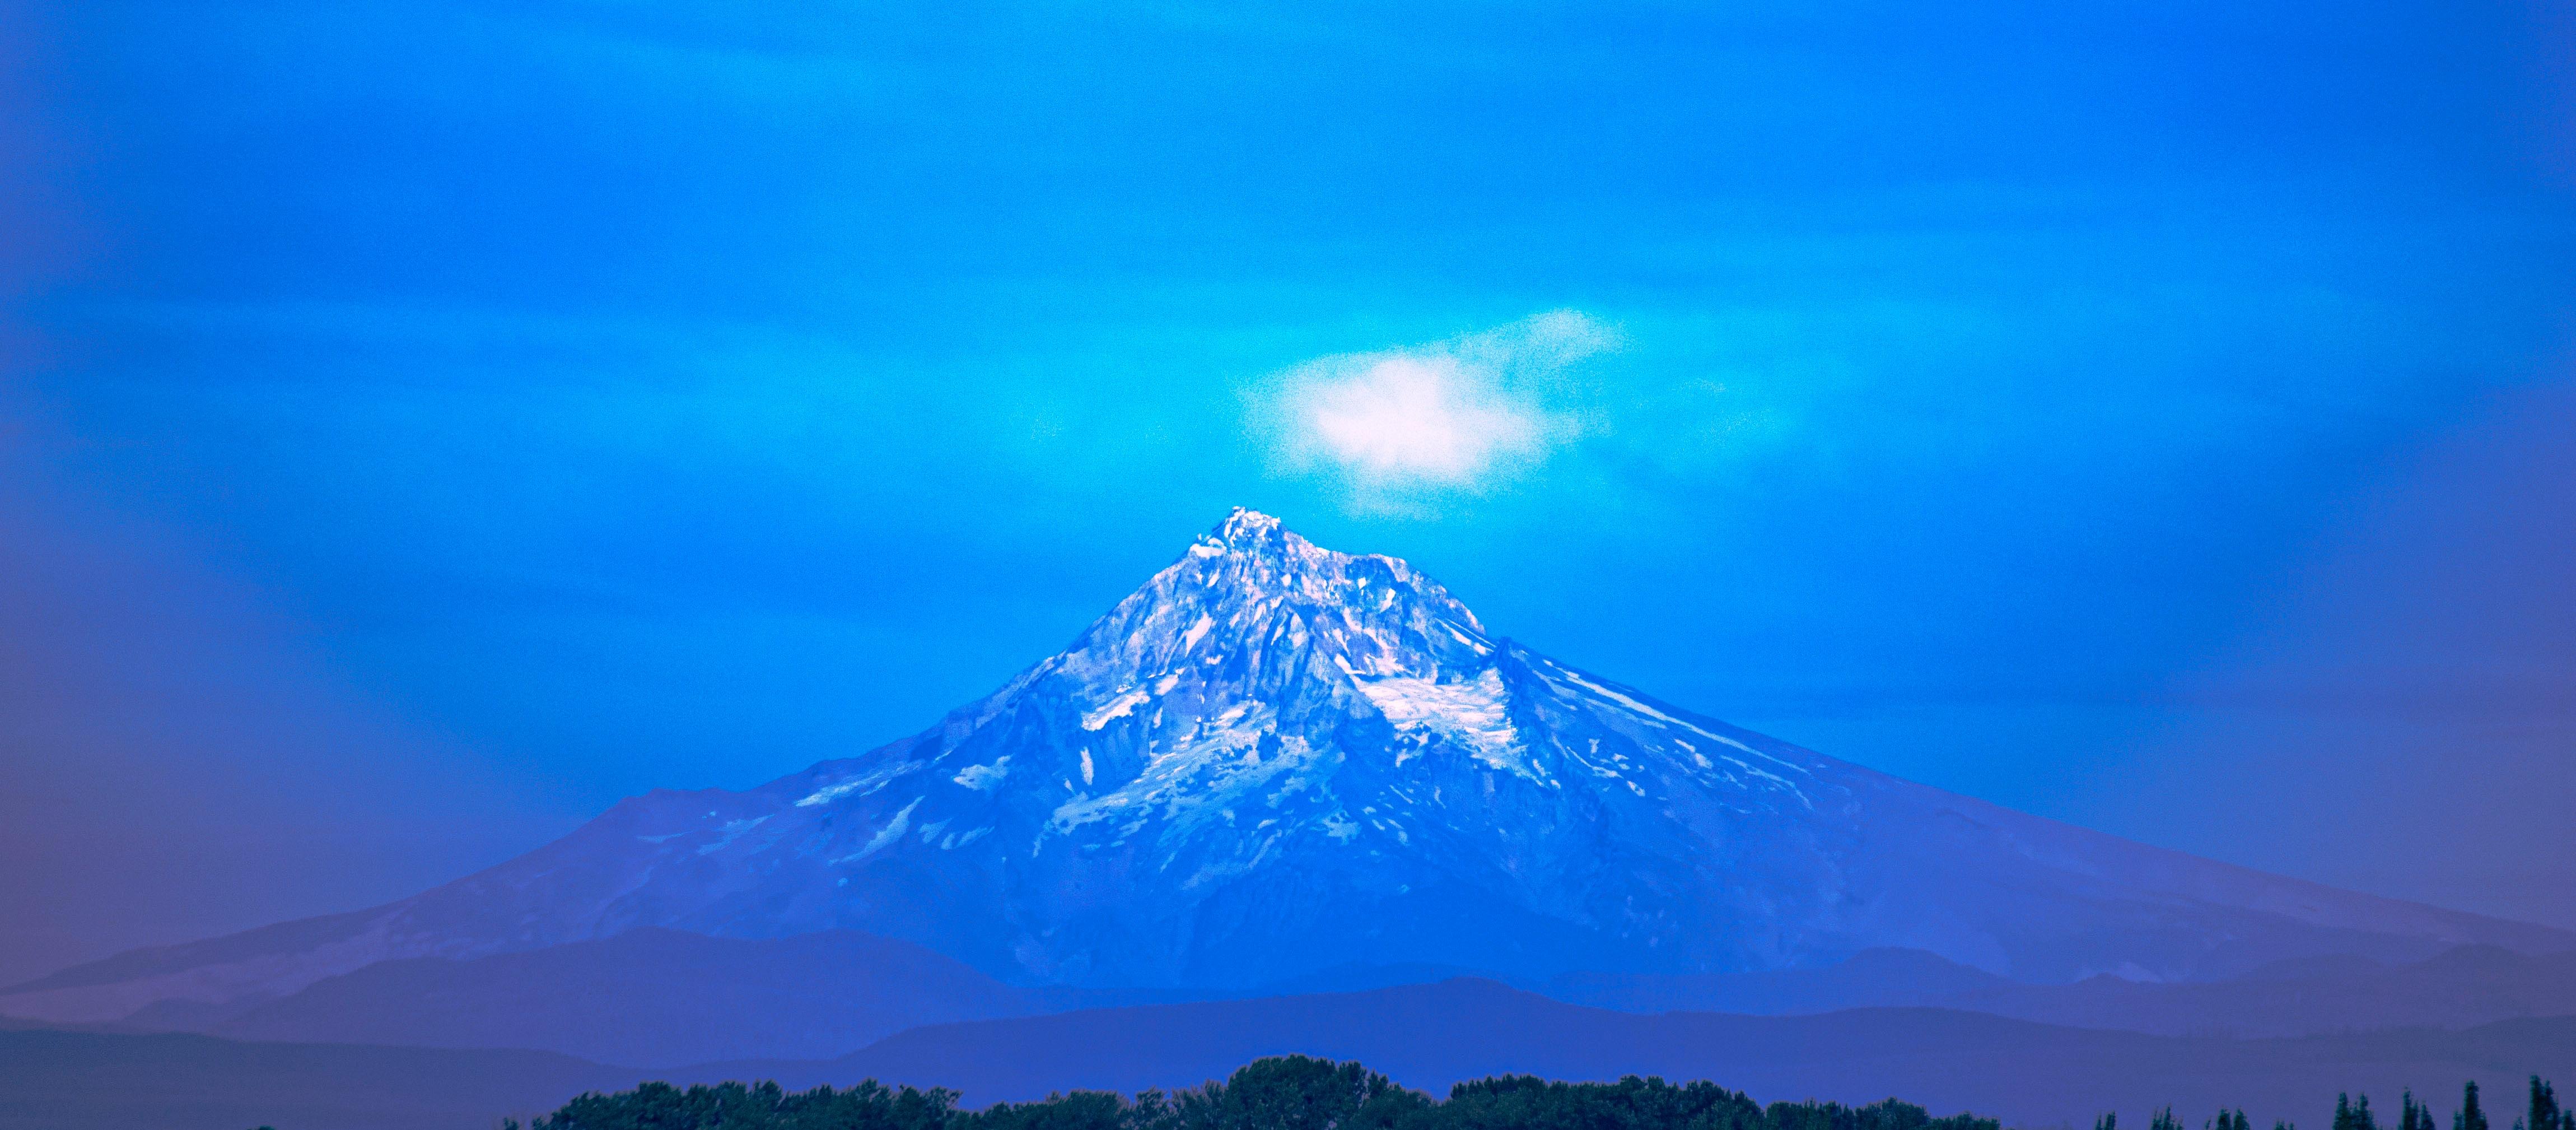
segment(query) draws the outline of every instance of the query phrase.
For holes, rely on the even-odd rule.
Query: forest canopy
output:
[[[773,1083],[678,1087],[657,1082],[613,1094],[585,1094],[520,1130],[2001,1130],[1999,1120],[1964,1113],[1934,1118],[1925,1108],[1893,1098],[1859,1107],[1816,1101],[1758,1104],[1747,1095],[1705,1081],[1682,1084],[1631,1076],[1614,1083],[1567,1083],[1518,1075],[1458,1083],[1443,1101],[1399,1085],[1358,1063],[1285,1055],[1257,1060],[1222,1081],[1174,1091],[1148,1090],[1129,1097],[1109,1092],[1078,1091],[978,1110],[959,1110],[955,1093],[943,1089],[889,1088],[873,1080],[845,1089],[786,1090]],[[2515,1130],[2576,1130],[2576,1114],[2560,1110],[2550,1085],[2534,1077],[2528,1111],[2514,1120]],[[2341,1097],[2333,1130],[2380,1130],[2365,1095],[2357,1103]],[[2492,1130],[2472,1082],[2450,1130]],[[2430,1108],[2404,1095],[2400,1130],[2439,1130]],[[2244,1113],[2219,1110],[2201,1130],[2252,1130]],[[2157,1112],[2153,1130],[2186,1130],[2170,1109]],[[2116,1120],[2106,1115],[2096,1130],[2115,1130]]]

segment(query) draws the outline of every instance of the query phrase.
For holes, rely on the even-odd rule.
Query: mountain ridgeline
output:
[[[1440,585],[1399,559],[1325,551],[1263,514],[1238,510],[1054,655],[919,734],[745,791],[658,792],[625,801],[576,832],[513,861],[385,907],[110,959],[0,992],[0,1013],[82,1022],[275,998],[388,959],[491,957],[662,929],[743,940],[855,930],[919,946],[1012,985],[1239,994],[1253,987],[1391,979],[1385,970],[1478,972],[1533,985],[1579,975],[1680,978],[1826,966],[1874,948],[1916,949],[2013,982],[2067,982],[2104,972],[2141,980],[2212,980],[2278,961],[2343,955],[2406,963],[2467,943],[2542,953],[2576,946],[2563,932],[2326,888],[2140,845],[1893,778],[1696,714],[1497,637]]]

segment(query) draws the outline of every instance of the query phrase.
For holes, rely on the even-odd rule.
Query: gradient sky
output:
[[[747,785],[913,731],[1058,647],[1236,504],[1269,510],[1329,547],[1402,555],[1446,582],[1498,632],[1677,702],[1867,765],[2134,838],[2364,890],[2576,926],[2576,16],[2545,2],[1658,3],[1207,6],[612,2],[0,4],[0,981],[116,950],[385,901],[523,851],[642,789]]]

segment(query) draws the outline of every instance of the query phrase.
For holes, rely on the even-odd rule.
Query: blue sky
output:
[[[2574,924],[2576,736],[2568,427],[2576,422],[2576,23],[2526,4],[1611,4],[970,6],[100,2],[9,7],[0,258],[0,616],[0,770],[0,903],[39,908],[0,940],[0,973],[393,897],[532,847],[628,792],[746,784],[906,733],[1056,648],[1234,504],[1268,509],[1330,547],[1401,554],[1443,579],[1501,633],[1690,706],[1869,765],[2145,840],[2365,889]]]

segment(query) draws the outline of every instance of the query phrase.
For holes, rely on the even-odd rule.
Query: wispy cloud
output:
[[[1618,347],[1613,330],[1579,311],[1560,309],[1477,334],[1420,346],[1317,358],[1274,376],[1255,389],[1251,424],[1286,473],[1332,475],[1345,486],[1354,509],[1384,512],[1416,509],[1444,493],[1479,493],[1536,465],[1580,431],[1575,417],[1546,402],[1547,385],[1575,363]]]

